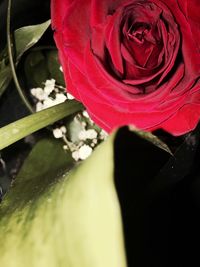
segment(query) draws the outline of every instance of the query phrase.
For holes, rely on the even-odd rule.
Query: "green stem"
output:
[[[11,10],[11,0],[8,0],[7,17],[7,36],[8,52],[8,56],[11,69],[14,82],[17,90],[23,102],[27,108],[31,113],[34,113],[34,111],[28,100],[24,94],[22,89],[19,83],[16,72],[15,67],[14,60],[13,62],[12,48],[10,28]]]

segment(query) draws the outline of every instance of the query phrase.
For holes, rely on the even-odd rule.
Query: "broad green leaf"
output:
[[[63,167],[67,169],[68,163],[65,164],[66,159],[63,151],[55,145],[48,141],[43,141],[35,147],[29,157],[24,164],[13,186],[3,201],[0,212],[1,219],[0,224],[0,240],[1,244],[0,257],[2,266],[11,267],[67,267],[126,267],[126,263],[122,230],[121,214],[113,179],[114,168],[113,157],[113,146],[114,136],[112,136],[95,150],[90,158],[85,161],[72,172],[63,174]]]
[[[25,60],[24,69],[25,74],[27,83],[30,88],[43,87],[43,84],[47,79],[52,78],[54,78],[49,75],[49,72],[47,66],[47,60],[42,50],[38,51],[34,51],[28,54]]]
[[[50,24],[50,20],[47,21],[41,24],[31,26],[27,26],[17,29],[14,34],[16,51],[15,52],[15,56],[16,60],[15,63],[17,67],[21,57],[25,52],[39,41],[42,36],[49,26]],[[12,78],[12,75],[11,70],[9,65],[5,65],[3,58],[0,58],[0,96],[2,95],[5,90],[8,86]],[[1,54],[1,56],[6,58],[7,61],[7,54],[5,53],[6,49],[4,49],[4,53]]]
[[[47,61],[48,69],[50,73],[50,76],[56,80],[59,85],[65,86],[65,84],[63,74],[60,69],[60,63],[58,57],[58,51],[56,50],[51,51],[47,52]]]
[[[79,111],[83,109],[83,106],[78,102],[74,100],[72,100],[52,107],[41,111],[26,117],[10,124],[4,127],[0,128],[0,150],[23,138],[28,135],[57,121],[63,118]]]
[[[20,58],[24,53],[25,52],[35,44],[37,43],[49,26],[51,22],[50,20],[47,21],[41,24],[23,27],[19,29],[16,30],[14,34],[15,38],[16,53],[17,57],[17,62],[18,62]]]
[[[48,79],[55,79],[57,84],[62,86],[65,87],[65,84],[62,71],[60,69],[60,64],[58,58],[58,51],[55,49],[43,49],[43,47],[37,47],[37,51],[33,51],[28,54],[25,59],[24,68],[27,84],[28,82],[29,87],[33,88],[38,87],[42,87],[44,82]]]

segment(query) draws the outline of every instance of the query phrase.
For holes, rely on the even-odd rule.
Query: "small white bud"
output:
[[[57,128],[53,130],[53,134],[55,138],[62,138],[63,134],[61,130],[58,128]]]
[[[31,94],[40,101],[44,100],[47,96],[42,88],[34,88],[32,89],[31,90]]]
[[[53,79],[49,80],[46,80],[44,90],[44,92],[48,95],[52,94],[51,93],[55,88],[55,80]]]
[[[40,102],[39,101],[36,105],[36,112],[38,112],[44,109],[43,104]]]
[[[90,129],[86,131],[87,139],[93,139],[97,138],[98,133],[93,129]]]
[[[83,111],[82,113],[84,117],[89,118],[89,115],[87,111]]]
[[[86,130],[81,130],[78,135],[78,138],[81,140],[86,140],[87,139]]]
[[[91,147],[87,145],[82,145],[84,146],[80,147],[79,152],[79,158],[82,160],[84,160],[90,156],[92,152],[92,148]]]
[[[50,98],[48,98],[44,100],[43,105],[43,109],[45,109],[53,106],[56,105],[55,101]]]
[[[73,100],[75,98],[69,93],[67,93],[67,97],[69,100]]]
[[[79,159],[79,152],[78,151],[74,151],[72,154],[72,159],[73,157],[75,161],[78,161]]]
[[[66,95],[62,94],[63,93],[59,93],[57,94],[56,95],[56,96],[55,100],[54,100],[56,104],[58,104],[62,103],[67,99]]]
[[[65,126],[61,126],[60,129],[64,135],[65,133],[66,135],[67,130]]]

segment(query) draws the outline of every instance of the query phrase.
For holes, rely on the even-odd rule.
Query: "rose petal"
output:
[[[104,0],[100,1],[94,0],[52,0],[52,24],[55,31],[55,38],[69,91],[77,98],[82,101],[96,122],[105,129],[110,131],[116,127],[128,124],[133,124],[142,129],[151,130],[163,128],[173,134],[178,135],[183,134],[193,129],[198,123],[200,116],[200,87],[199,76],[200,72],[199,43],[200,32],[199,27],[199,9],[197,0],[186,1],[180,0],[152,0],[153,3],[162,9],[162,15],[168,23],[169,29],[162,32],[164,48],[157,58],[160,64],[159,70],[150,68],[150,72],[144,72],[148,61],[152,55],[150,50],[144,61],[140,62],[141,66],[137,66],[127,46],[121,46],[120,31],[114,21],[120,22],[119,9],[127,8],[131,9],[133,4],[146,4],[147,1],[129,0]],[[123,82],[117,72],[124,73],[124,66],[128,69],[131,85]],[[179,26],[178,29],[181,34],[181,56],[177,58],[179,39],[179,35],[177,29],[172,30],[175,25],[171,13]],[[137,51],[136,59],[141,56]],[[130,79],[133,74],[138,78]],[[124,65],[124,60],[131,66]],[[110,58],[105,54],[106,48]],[[155,61],[151,61],[152,67]]]
[[[179,24],[181,35],[182,33],[182,52],[184,60],[187,65],[187,67],[186,71],[195,75],[199,75],[200,71],[200,63],[199,65],[200,58],[200,54],[198,49],[197,51],[197,45],[199,48],[199,43],[200,31],[199,24],[192,23],[190,26],[190,22],[194,21],[195,20],[195,22],[199,21],[199,15],[198,15],[200,11],[199,2],[198,0],[180,0],[176,1],[172,0],[164,1],[162,0],[169,8],[176,19],[178,26]],[[151,0],[156,3],[161,1],[158,0]],[[194,19],[191,19],[191,18],[194,14]],[[187,18],[189,15],[190,19],[189,20]],[[196,9],[198,11],[193,11]]]
[[[84,72],[83,65],[83,51],[87,43],[90,36],[90,28],[89,24],[90,12],[91,0],[75,0],[71,1],[67,0],[53,0],[52,3],[52,19],[52,23],[56,29],[58,35],[54,35],[56,39],[59,34],[61,34],[63,39],[62,45],[68,55],[74,62],[80,70],[80,71]]]

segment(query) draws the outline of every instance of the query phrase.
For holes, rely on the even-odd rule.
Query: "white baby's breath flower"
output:
[[[98,143],[98,140],[97,139],[93,139],[93,143],[96,144]]]
[[[56,105],[55,101],[53,99],[49,98],[48,98],[44,100],[43,105],[43,109],[45,109],[53,106]]]
[[[55,87],[55,81],[56,83],[55,79],[51,78],[53,79],[47,79],[45,82],[45,86],[46,86],[49,87],[47,86],[51,87]]]
[[[87,139],[93,139],[97,138],[98,133],[93,129],[89,129],[86,131],[87,137]]]
[[[39,88],[35,88],[31,89],[31,93],[34,97],[40,101],[44,101],[42,100],[46,99],[47,95],[45,93],[43,89],[38,87]]]
[[[75,151],[73,152],[72,153],[72,158],[76,161],[80,160],[79,159],[79,151]]]
[[[94,139],[97,138],[97,134],[98,135],[96,131],[94,129],[90,129],[88,130],[84,130],[80,131],[78,136],[80,140]]]
[[[44,90],[44,92],[48,95],[52,94],[51,93],[55,88],[55,79],[50,79],[52,80],[46,80]]]
[[[54,86],[55,88],[55,79],[51,78],[53,79],[47,79],[45,82],[45,86]]]
[[[69,150],[69,149],[68,145],[63,145],[63,149],[65,150]]]
[[[38,102],[36,105],[36,112],[38,112],[42,110],[43,110],[43,106],[42,102]]]
[[[59,93],[57,94],[55,99],[50,98],[50,97],[44,100],[43,105],[43,109],[45,109],[56,105],[62,103],[66,100],[66,96],[64,95],[65,94]]]
[[[64,125],[56,128],[52,132],[54,137],[60,139],[58,138],[62,138],[64,143],[63,145],[63,149],[68,151],[71,153],[72,157],[75,161],[79,161],[84,160],[90,156],[93,150],[97,145],[100,140],[104,140],[107,136],[107,133],[103,130],[99,132],[94,129],[90,129],[93,123],[87,111],[85,110],[74,117],[74,122],[80,125],[80,129],[76,132],[77,138],[75,142],[71,140],[70,134],[70,128],[69,130]],[[45,84],[44,89],[40,88],[35,88],[31,89],[31,94],[35,97],[36,101],[36,111],[40,111],[47,108],[51,107],[66,101],[69,101],[75,98],[71,94],[67,93],[63,87],[56,85],[56,81],[53,79],[49,80],[46,80]],[[68,130],[69,132],[69,137],[68,134]]]
[[[67,97],[69,100],[73,100],[75,98],[69,93],[67,93]]]
[[[58,139],[58,138],[62,138],[63,137],[63,133],[60,128],[57,128],[53,130],[53,133],[54,137]]]
[[[58,93],[57,95],[56,93],[56,97],[55,100],[54,100],[56,104],[58,104],[62,103],[67,99],[66,95],[62,93]]]
[[[64,135],[65,133],[66,135],[67,130],[65,126],[61,126],[60,129]]]
[[[46,87],[45,85],[44,90],[44,91],[48,97],[50,94],[51,94],[54,89],[55,88],[50,87]]]
[[[72,156],[75,160],[76,161],[80,160],[84,160],[90,156],[92,152],[92,148],[89,146],[85,144],[82,146],[77,150],[72,152]]]
[[[87,145],[84,145],[80,147],[79,150],[79,158],[82,160],[84,160],[90,156],[92,152],[92,148],[91,147]]]
[[[86,140],[87,139],[86,135],[87,137],[86,132],[86,130],[81,130],[78,135],[78,138],[81,140]]]
[[[108,133],[106,131],[102,130],[101,129],[100,135],[100,139],[102,140],[104,140],[108,137]]]
[[[90,118],[88,113],[85,109],[82,113],[84,117],[89,118]]]

